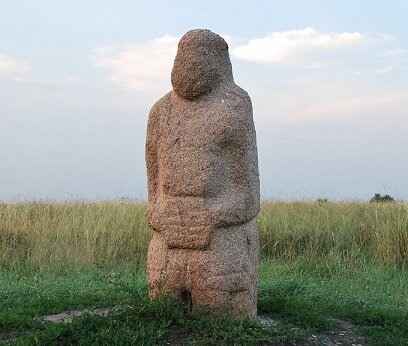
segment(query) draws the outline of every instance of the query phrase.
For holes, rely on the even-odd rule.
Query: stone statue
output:
[[[260,202],[256,137],[252,114],[251,100],[247,93],[234,83],[227,45],[224,39],[208,30],[193,30],[186,33],[180,41],[171,76],[173,90],[160,99],[151,109],[147,126],[146,160],[148,179],[148,206],[147,217],[149,225],[155,232],[148,251],[148,278],[150,297],[155,298],[166,293],[181,302],[208,312],[227,311],[238,316],[256,317],[259,245],[258,234],[253,220],[259,212]]]

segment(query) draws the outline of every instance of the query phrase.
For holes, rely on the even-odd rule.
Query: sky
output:
[[[400,200],[408,200],[408,0],[353,0],[205,1],[151,1],[0,0],[0,200],[9,201],[50,199],[55,200],[85,199],[90,200],[128,198],[145,199],[147,194],[144,155],[145,133],[149,108],[170,89],[170,75],[178,40],[188,30],[199,28],[208,29],[224,37],[228,43],[236,83],[247,91],[252,99],[257,137],[262,199],[313,200],[320,198],[332,200],[367,200],[376,193],[389,194]]]

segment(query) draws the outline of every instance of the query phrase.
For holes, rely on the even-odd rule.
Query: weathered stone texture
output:
[[[148,178],[148,221],[155,234],[149,248],[148,259],[148,275],[150,294],[153,298],[165,294],[170,294],[177,300],[190,295],[193,306],[206,310],[225,309],[239,315],[256,316],[256,295],[259,248],[257,232],[253,220],[259,211],[259,180],[255,131],[252,116],[252,106],[248,94],[234,83],[227,44],[221,37],[207,30],[193,30],[184,35],[180,41],[171,77],[173,89],[155,104],[150,111],[147,130],[146,159]]]

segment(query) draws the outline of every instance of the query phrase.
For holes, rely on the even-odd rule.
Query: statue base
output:
[[[194,249],[171,248],[166,244],[163,234],[155,232],[149,247],[147,264],[149,291],[150,297],[154,299],[167,295],[180,304],[209,313],[223,314],[227,313],[240,317],[256,318],[257,312],[257,296],[259,253],[259,237],[253,220],[249,223],[211,230],[208,248],[200,250]]]

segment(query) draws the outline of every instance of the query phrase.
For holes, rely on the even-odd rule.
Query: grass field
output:
[[[301,339],[311,334],[336,329],[336,319],[346,320],[353,324],[357,332],[364,334],[368,343],[375,345],[408,345],[408,205],[401,203],[386,203],[264,202],[257,220],[261,243],[261,269],[258,308],[261,315],[269,317],[279,322],[264,329],[258,322],[201,316],[196,312],[188,313],[166,301],[148,302],[145,275],[145,263],[148,244],[152,234],[144,221],[145,204],[124,200],[119,202],[31,202],[0,205],[0,343],[23,344],[159,344],[181,342],[196,344],[271,344]],[[71,324],[54,324],[42,321],[39,316],[66,310],[116,305],[123,307],[105,317],[86,315],[77,318]]]

